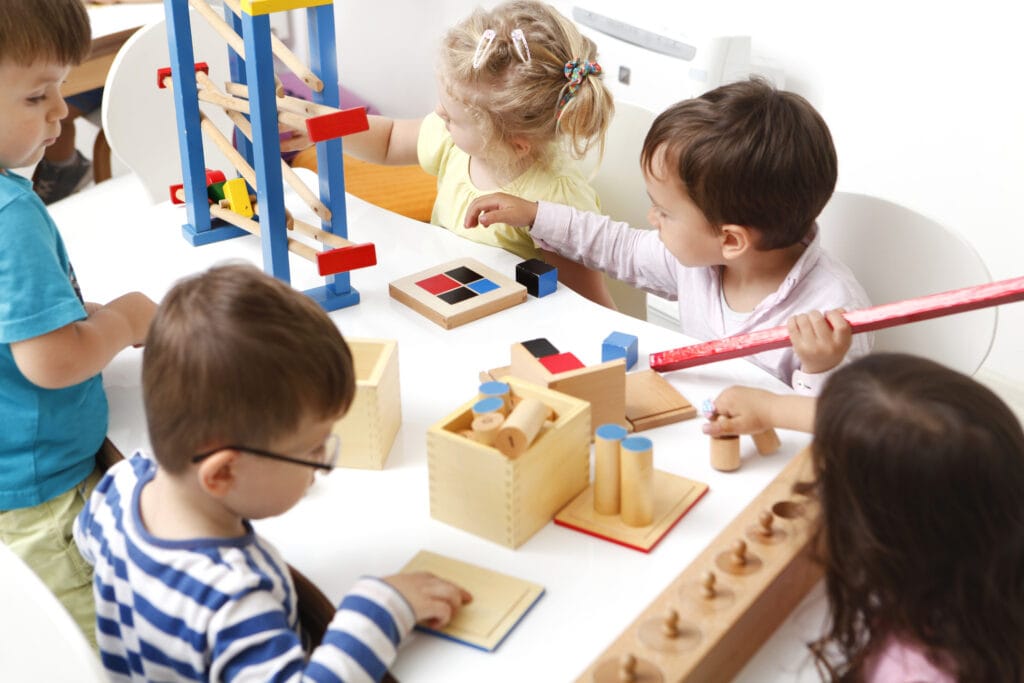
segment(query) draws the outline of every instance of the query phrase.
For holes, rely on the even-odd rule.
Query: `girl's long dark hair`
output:
[[[827,633],[810,648],[834,680],[860,680],[866,659],[890,637],[899,637],[921,646],[931,662],[963,681],[1024,681],[1024,438],[1019,421],[1000,399],[973,379],[927,360],[902,354],[874,354],[836,371],[818,400],[812,448],[816,482],[811,491],[820,497],[822,513],[815,546],[824,565],[831,616]]]

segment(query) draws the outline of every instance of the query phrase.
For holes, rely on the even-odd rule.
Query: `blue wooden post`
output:
[[[183,235],[193,245],[199,245],[247,234],[244,230],[232,226],[213,229],[207,199],[205,172],[205,164],[196,81],[194,75],[194,57],[188,0],[164,0],[173,90],[183,182],[187,197],[186,208],[188,222],[182,226]]]
[[[232,82],[243,84],[247,83],[244,59],[239,55],[228,45],[228,58],[230,78]],[[241,132],[236,130],[234,136],[235,147],[246,161],[253,167],[253,145]],[[234,13],[226,3],[223,8],[226,22],[237,33],[241,36],[242,30],[241,18]]]
[[[286,282],[290,282],[290,276],[283,194],[283,184],[272,53],[271,49],[269,15],[252,15],[242,12],[243,39],[246,55],[245,66],[249,90],[250,112],[253,134],[254,165],[257,178],[258,215],[261,228],[261,240],[264,271]]]
[[[322,92],[313,92],[314,102],[337,108],[339,104],[338,77],[333,4],[307,8],[308,41],[310,48],[310,69],[325,83]],[[322,228],[344,238],[348,238],[346,200],[344,185],[342,142],[339,137],[316,143],[320,194],[321,200],[331,213],[331,221],[321,221]],[[307,294],[317,300],[327,311],[357,304],[359,300],[359,292],[351,288],[349,272],[326,276],[325,286],[308,290]]]

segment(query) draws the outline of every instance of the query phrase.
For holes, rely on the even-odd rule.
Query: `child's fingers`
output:
[[[464,226],[469,229],[478,225],[486,225],[496,222],[495,220],[490,220],[485,223],[481,219],[485,214],[499,212],[503,207],[500,197],[497,195],[487,195],[476,199],[469,205],[464,221]]]

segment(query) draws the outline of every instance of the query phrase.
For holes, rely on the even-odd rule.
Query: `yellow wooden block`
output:
[[[405,573],[417,571],[427,571],[461,586],[472,594],[473,600],[461,608],[450,623],[442,629],[420,628],[487,651],[494,651],[510,632],[543,594],[545,589],[541,586],[530,582],[427,551],[420,551],[400,572]]]
[[[252,217],[254,214],[245,180],[239,177],[228,180],[223,184],[223,190],[231,211],[246,218]]]
[[[391,340],[350,338],[346,339],[353,355],[356,377],[356,394],[348,413],[334,425],[333,432],[341,438],[341,450],[337,466],[369,469],[383,469],[401,423],[401,405],[397,341]]]
[[[333,0],[241,0],[241,9],[249,15],[254,16],[295,9],[299,9],[333,4]]]
[[[427,446],[431,517],[511,548],[517,548],[552,519],[555,513],[586,487],[589,481],[589,446],[591,438],[590,404],[564,394],[533,385],[513,377],[502,379],[510,384],[513,398],[537,398],[554,411],[554,419],[546,423],[527,450],[516,458],[508,458],[496,449],[463,436],[470,428],[476,396],[428,429]]]

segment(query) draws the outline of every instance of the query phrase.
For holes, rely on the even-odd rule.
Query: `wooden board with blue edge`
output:
[[[495,651],[544,593],[545,589],[540,585],[431,552],[423,549],[400,572],[427,571],[463,587],[472,594],[473,600],[459,610],[451,622],[442,629],[433,629],[422,626],[416,626],[420,630],[489,652]]]
[[[527,297],[526,287],[471,258],[461,258],[434,267],[389,283],[389,295],[447,330],[524,302]]]

